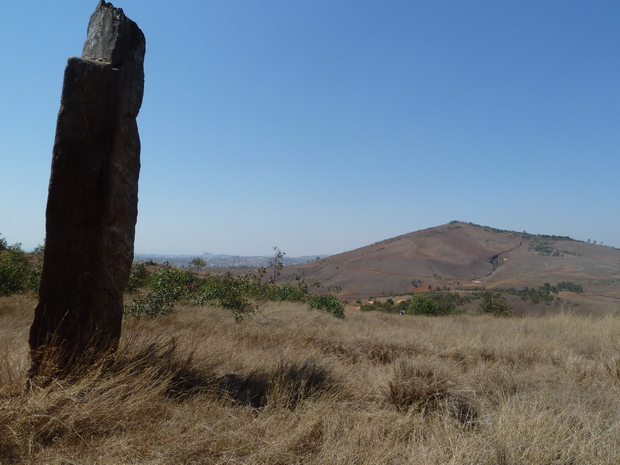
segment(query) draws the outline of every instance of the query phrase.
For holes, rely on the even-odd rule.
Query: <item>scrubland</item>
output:
[[[433,317],[364,312],[347,307],[345,319],[338,319],[300,304],[267,303],[237,323],[229,311],[214,307],[177,306],[175,313],[156,318],[126,317],[119,353],[74,378],[36,388],[27,388],[27,336],[35,300],[22,296],[0,297],[0,463],[55,464],[532,464],[620,464],[620,318],[613,316],[586,316],[560,312],[547,316],[500,318],[489,315],[462,315]]]

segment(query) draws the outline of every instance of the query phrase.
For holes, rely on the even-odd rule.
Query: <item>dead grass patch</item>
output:
[[[7,356],[0,358],[0,463],[179,464],[501,464],[620,464],[620,319],[568,315],[499,319],[488,316],[462,316],[443,318],[412,317],[349,311],[344,322],[294,304],[270,304],[238,325],[228,311],[216,308],[180,307],[175,313],[159,319],[127,318],[118,354],[73,379],[26,391],[27,334],[35,302],[22,297],[0,299],[0,347]]]
[[[427,363],[417,363],[402,359],[395,367],[393,376],[388,383],[384,390],[386,400],[400,411],[408,411],[421,412],[424,416],[438,411],[446,413],[463,424],[472,425],[477,421],[479,414],[474,402],[466,394],[466,390],[457,386],[446,374],[439,372],[437,368]]]

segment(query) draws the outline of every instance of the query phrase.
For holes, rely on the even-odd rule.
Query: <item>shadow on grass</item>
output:
[[[69,386],[79,384],[84,388],[88,385],[101,385],[102,381],[110,382],[140,379],[160,388],[166,398],[182,401],[199,396],[214,396],[242,405],[260,408],[270,404],[294,408],[303,400],[320,393],[335,392],[336,383],[329,368],[317,364],[311,360],[301,361],[282,361],[272,369],[255,370],[246,375],[236,373],[217,375],[215,364],[199,359],[192,353],[184,354],[178,348],[175,340],[166,340],[162,337],[146,336],[142,340],[135,338],[121,346],[116,353],[103,356],[95,360],[91,359],[75,364],[70,372],[64,371],[62,377],[54,378],[55,371],[51,368],[47,371],[48,378],[40,381],[35,385],[44,387],[56,382],[59,386]],[[47,366],[53,367],[53,360],[47,359]]]

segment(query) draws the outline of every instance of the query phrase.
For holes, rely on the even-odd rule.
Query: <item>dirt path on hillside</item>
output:
[[[436,275],[415,275],[403,274],[387,272],[380,271],[353,267],[345,265],[333,265],[343,268],[353,270],[366,272],[390,276],[396,276],[412,278],[435,278],[443,280],[444,279]]]
[[[503,284],[523,285],[528,286],[536,286],[540,287],[545,283],[537,282],[527,282],[503,281],[499,281],[499,282],[488,284],[487,283],[486,288],[491,289]]]

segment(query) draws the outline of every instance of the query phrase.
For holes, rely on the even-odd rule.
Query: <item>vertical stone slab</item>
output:
[[[140,143],[136,120],[143,98],[145,39],[143,33],[134,22],[127,18],[121,9],[101,0],[90,20],[82,57],[71,57],[66,67],[54,145],[46,217],[46,238],[39,299],[29,337],[32,363],[30,376],[37,376],[45,355],[54,352],[58,368],[62,369],[75,360],[117,348],[120,336],[123,311],[123,296],[132,264],[138,196],[138,181],[140,165]]]

